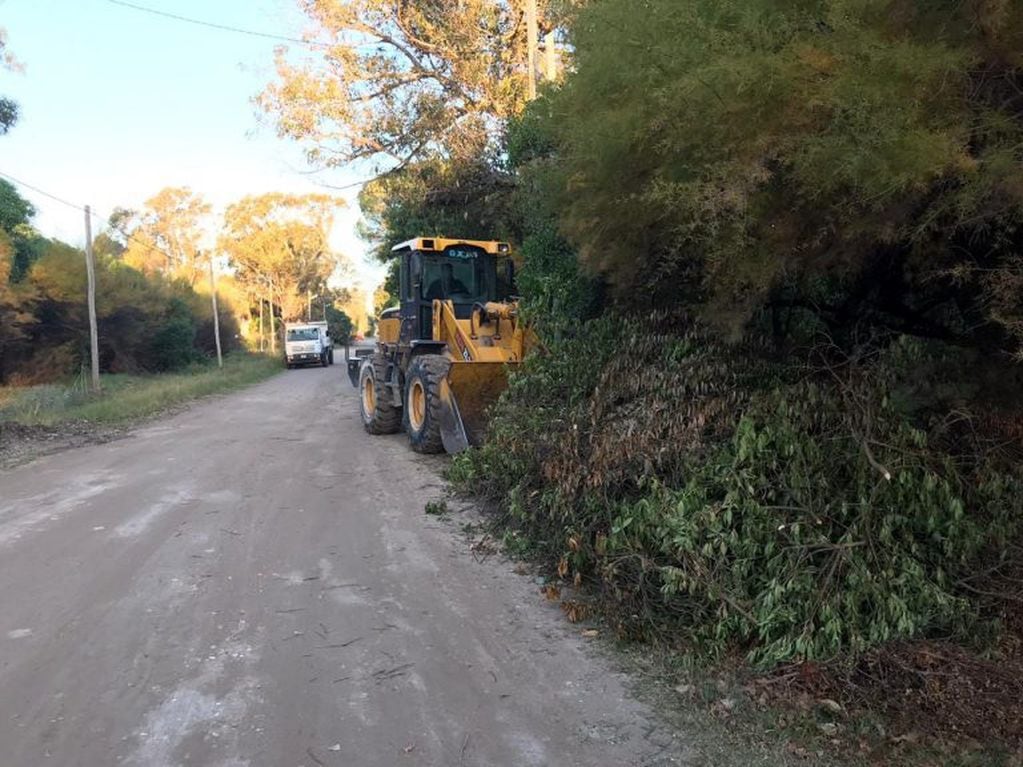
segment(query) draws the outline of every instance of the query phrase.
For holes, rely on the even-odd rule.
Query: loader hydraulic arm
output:
[[[515,304],[492,302],[474,305],[469,320],[457,320],[451,301],[435,300],[433,304],[433,339],[447,344],[452,358],[464,362],[492,362],[505,363],[521,361],[524,356],[526,339],[517,317],[517,308]]]

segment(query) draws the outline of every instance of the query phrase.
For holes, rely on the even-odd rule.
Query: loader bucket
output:
[[[355,357],[351,356],[349,348],[346,345],[345,354],[345,358],[348,376],[352,386],[358,389],[362,363],[373,354],[374,349],[360,348],[355,350]]]
[[[351,358],[346,361],[348,377],[353,387],[358,388],[362,362],[362,358]]]
[[[439,422],[442,440],[447,453],[457,453],[482,442],[486,426],[485,411],[496,400],[507,385],[506,362],[469,362],[453,361],[446,380],[440,390],[440,415]]]

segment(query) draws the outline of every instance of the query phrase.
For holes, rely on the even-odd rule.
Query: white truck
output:
[[[325,367],[334,363],[333,342],[330,336],[326,322],[301,322],[285,323],[285,362],[289,369],[300,365],[313,364],[318,364]]]

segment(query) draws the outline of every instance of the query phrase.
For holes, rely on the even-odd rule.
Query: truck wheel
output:
[[[364,427],[368,433],[375,435],[397,433],[401,425],[400,408],[394,406],[386,383],[387,361],[383,355],[377,354],[361,366],[359,380],[360,402],[360,411]]]
[[[440,398],[440,387],[448,372],[451,363],[446,357],[439,355],[423,355],[413,359],[406,377],[404,419],[404,425],[409,438],[410,445],[413,450],[420,453],[439,453],[443,451],[439,420]]]
[[[334,352],[332,348],[331,348],[328,353],[328,364],[332,366],[333,364],[334,366]]]

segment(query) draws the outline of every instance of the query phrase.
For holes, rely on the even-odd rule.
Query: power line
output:
[[[138,238],[130,232],[110,222],[109,218],[105,218],[88,206],[79,205],[12,176],[6,172],[0,171],[0,176],[26,189],[33,191],[68,207],[88,214],[107,227],[121,234],[126,240],[135,242],[141,246],[154,250],[162,254],[172,261],[176,261],[177,257],[153,242],[149,242]]]
[[[83,212],[85,211],[85,207],[68,201],[35,186],[16,178],[0,170],[0,176],[20,186],[35,192],[64,205]]]
[[[315,48],[331,48],[331,43],[285,36],[197,19],[176,14],[145,6],[139,5],[123,0],[106,0],[111,4],[194,25],[256,37],[292,43]]]

